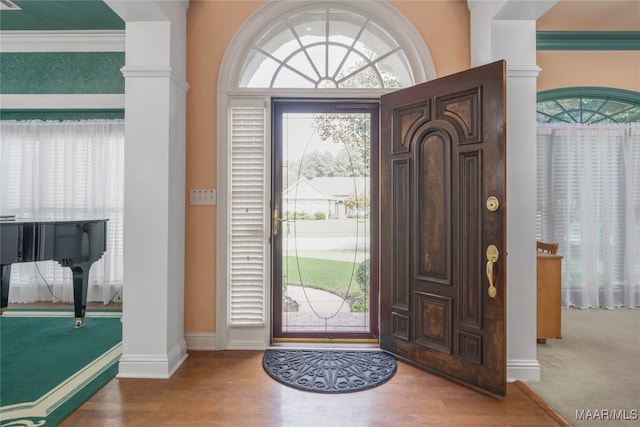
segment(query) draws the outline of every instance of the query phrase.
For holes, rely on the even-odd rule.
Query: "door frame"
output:
[[[314,332],[300,333],[282,332],[282,264],[281,260],[282,248],[282,239],[274,238],[272,227],[270,232],[271,252],[271,275],[269,285],[271,289],[271,325],[270,330],[271,342],[359,342],[378,343],[379,332],[379,181],[380,97],[374,98],[285,98],[271,97],[271,104],[271,192],[270,207],[271,215],[269,224],[274,224],[274,208],[283,213],[281,196],[282,185],[281,166],[282,156],[277,154],[282,152],[282,128],[275,123],[283,113],[289,112],[328,113],[335,112],[364,113],[370,114],[370,172],[370,210],[369,214],[370,226],[369,258],[370,262],[369,309],[369,319],[370,331],[366,333],[335,333],[329,338],[325,332]]]

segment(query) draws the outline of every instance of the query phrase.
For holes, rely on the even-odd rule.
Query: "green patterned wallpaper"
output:
[[[104,94],[124,94],[124,79],[120,70],[125,65],[125,52],[39,52],[37,53],[0,53],[0,93],[5,94],[81,94],[85,93]]]

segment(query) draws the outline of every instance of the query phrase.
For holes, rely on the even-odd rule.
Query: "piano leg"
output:
[[[75,265],[71,267],[73,275],[74,308],[75,316],[75,327],[77,328],[82,327],[83,321],[85,315],[88,286],[88,277],[91,264],[82,264],[80,265]]]
[[[1,283],[0,288],[0,316],[7,309],[8,305],[8,300],[10,280],[11,264],[1,265],[0,276]]]

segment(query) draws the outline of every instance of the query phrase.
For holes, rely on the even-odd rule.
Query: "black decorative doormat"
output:
[[[379,351],[333,350],[304,350],[282,349],[267,349],[263,357],[263,368],[272,378],[286,385],[301,390],[322,393],[345,393],[365,390],[379,386],[392,378],[397,369],[397,363],[393,356],[387,353]]]

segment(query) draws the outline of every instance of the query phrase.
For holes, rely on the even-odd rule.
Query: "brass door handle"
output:
[[[278,217],[279,212],[277,208],[275,208],[273,214],[273,224],[272,228],[274,237],[275,236],[277,236],[279,229],[279,223],[282,222],[286,222],[287,220],[288,219],[283,219]]]
[[[278,213],[279,213],[277,208],[275,208],[273,214],[273,235],[276,236],[277,236],[279,228]]]
[[[497,293],[497,290],[494,284],[494,278],[493,267],[494,263],[498,261],[499,255],[499,251],[495,245],[490,245],[486,251],[487,264],[486,265],[486,273],[489,283],[488,293],[491,298],[495,297]]]

